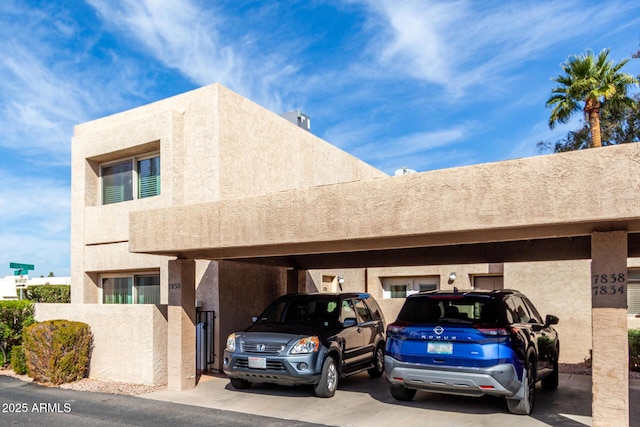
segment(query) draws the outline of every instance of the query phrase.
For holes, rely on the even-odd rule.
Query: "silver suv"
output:
[[[333,397],[340,377],[366,371],[373,377],[380,377],[384,372],[385,323],[382,312],[376,301],[368,293],[344,293],[339,294],[292,294],[283,296],[274,301],[247,329],[229,335],[224,353],[223,369],[235,389],[246,389],[253,383],[272,383],[284,385],[312,384],[317,397]]]

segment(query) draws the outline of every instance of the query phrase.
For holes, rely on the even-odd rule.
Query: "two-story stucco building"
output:
[[[71,252],[72,305],[37,305],[37,320],[64,318],[88,322],[94,335],[90,377],[189,388],[195,384],[198,333],[199,313],[215,312],[215,323],[209,318],[206,325],[214,338],[205,352],[208,360],[197,368],[218,370],[227,334],[244,326],[275,297],[288,292],[368,291],[380,302],[388,321],[392,321],[407,294],[427,289],[516,288],[528,294],[542,312],[559,315],[562,362],[579,362],[588,357],[600,333],[592,332],[602,316],[624,331],[640,311],[640,274],[629,270],[630,315],[620,302],[595,304],[592,295],[593,262],[615,252],[615,268],[640,267],[635,233],[640,226],[640,210],[636,198],[640,175],[633,167],[640,158],[638,147],[612,147],[604,151],[572,153],[391,177],[271,112],[219,85],[213,85],[76,126],[72,144],[72,243]],[[600,250],[600,233],[605,233],[604,248],[612,238],[616,247],[630,246],[625,253]],[[608,179],[586,189],[584,179],[598,177],[607,169]],[[594,310],[601,307],[614,310],[606,315]]]

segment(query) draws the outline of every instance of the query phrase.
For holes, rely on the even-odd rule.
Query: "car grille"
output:
[[[283,350],[285,346],[280,344],[274,344],[272,343],[266,344],[259,342],[245,341],[242,345],[242,350],[244,353],[255,354],[269,354],[274,355],[279,354]]]
[[[273,361],[267,360],[266,365],[266,369],[268,370],[272,370],[283,371],[286,369],[285,368],[282,362],[277,361]],[[248,369],[248,358],[238,358],[236,361],[235,366],[238,368],[243,368]]]

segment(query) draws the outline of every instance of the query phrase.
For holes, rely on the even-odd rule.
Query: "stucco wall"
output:
[[[361,160],[354,157],[272,112],[229,90],[220,90],[218,110],[220,173],[220,199],[241,198],[294,189],[301,189],[336,183],[383,177],[387,175]]]
[[[166,306],[144,305],[63,304],[36,304],[35,317],[37,321],[63,319],[84,322],[90,326],[93,337],[93,350],[91,356],[89,377],[123,382],[156,385],[167,384],[167,331]]]
[[[550,313],[560,318],[559,324],[555,326],[559,333],[561,346],[561,354],[560,361],[564,363],[574,363],[581,362],[590,357],[592,346],[591,315],[591,279],[590,260],[574,261],[535,262],[523,263],[505,263],[504,270],[504,279],[505,287],[516,289],[528,296],[543,317]]]
[[[230,333],[244,329],[252,323],[252,317],[257,316],[277,297],[286,293],[286,286],[287,274],[285,269],[251,264],[231,262],[219,262],[219,314],[217,320],[215,357],[215,363],[218,369],[222,369],[222,356],[227,337]]]

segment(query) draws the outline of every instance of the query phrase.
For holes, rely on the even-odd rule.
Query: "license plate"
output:
[[[453,344],[446,342],[428,342],[427,348],[427,352],[433,354],[452,354],[453,348]]]
[[[258,369],[266,369],[266,360],[265,358],[253,357],[249,357],[248,362],[248,366],[249,368]]]

